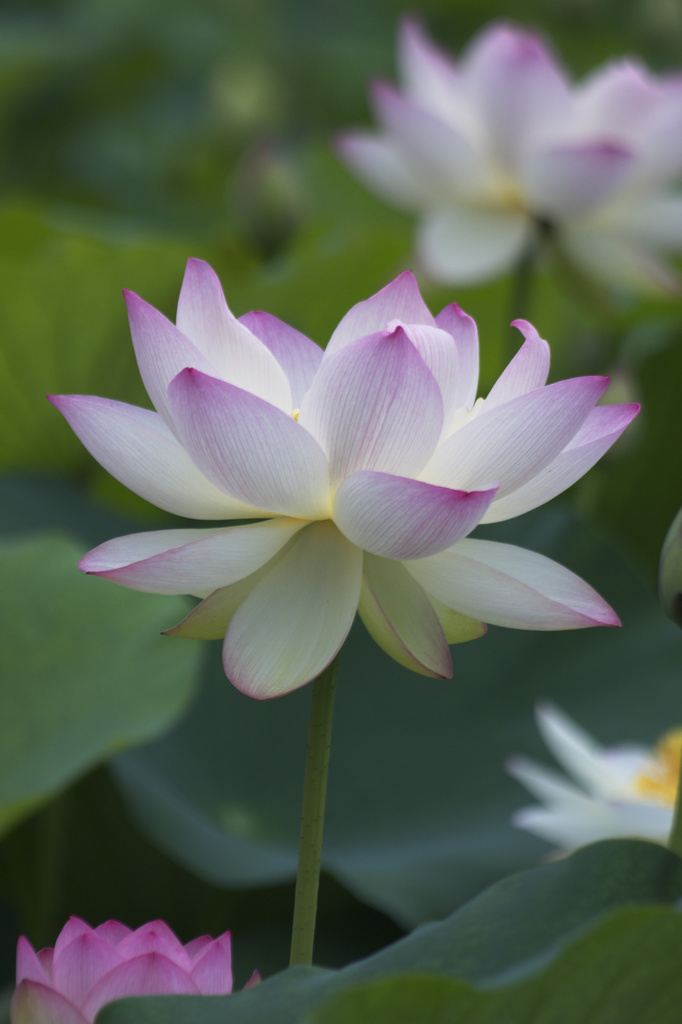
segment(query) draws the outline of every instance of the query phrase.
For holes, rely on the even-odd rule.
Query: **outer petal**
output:
[[[234,499],[218,488],[203,475],[158,414],[142,408],[103,398],[79,395],[49,396],[49,400],[62,414],[89,452],[109,473],[131,490],[158,507],[177,515],[198,519],[226,519],[259,517],[268,513]]]
[[[294,690],[315,678],[333,659],[346,637],[352,623],[359,599],[362,573],[362,552],[341,535],[333,524],[327,521],[312,524],[299,534],[288,553],[254,589],[234,615],[227,630],[223,654],[225,673],[238,689],[258,699],[268,699]]]
[[[93,1020],[102,1006],[111,1001],[129,996],[164,994],[200,994],[199,989],[186,972],[175,963],[159,953],[148,953],[126,961],[103,978],[92,990],[83,1008],[83,1012],[88,1020]]]
[[[552,217],[564,217],[585,211],[608,199],[618,189],[634,162],[634,154],[624,146],[609,142],[587,144],[554,146],[530,155],[521,168],[521,173],[530,206],[537,214]]]
[[[151,593],[174,594],[191,594],[204,597],[220,587],[226,586],[253,573],[268,561],[306,524],[302,521],[278,518],[263,523],[220,530],[169,530],[130,535],[109,541],[92,550],[80,560],[79,566],[83,571],[101,576],[126,587]]]
[[[231,993],[233,982],[231,963],[231,949],[229,932],[212,942],[205,948],[194,963],[190,975],[192,979],[199,988],[203,995],[222,995]]]
[[[515,813],[512,820],[516,826],[527,830],[566,851],[600,840],[615,838],[646,838],[663,843],[667,840],[672,824],[673,813],[671,809],[659,805],[636,803],[610,803],[585,797],[580,807],[572,811],[530,806]]]
[[[12,1024],[89,1024],[88,1020],[65,998],[53,989],[32,981],[25,980],[18,985],[11,1000],[10,1017]]]
[[[189,955],[176,935],[164,921],[157,920],[146,923],[137,929],[124,939],[119,946],[119,950],[128,960],[149,954],[159,954],[168,959],[184,970],[190,970],[192,962]]]
[[[498,379],[485,400],[486,410],[506,402],[520,395],[544,386],[549,372],[550,358],[549,346],[545,340],[541,339],[536,329],[527,321],[518,319],[511,323],[524,335],[525,342]]]
[[[484,30],[471,44],[461,64],[463,84],[488,127],[489,140],[498,159],[513,165],[517,155],[528,142],[565,121],[570,113],[570,102],[567,82],[560,66],[538,37],[510,26],[499,24]]]
[[[91,931],[78,937],[60,951],[60,955],[55,959],[53,983],[55,988],[76,1007],[82,1008],[90,991],[102,977],[122,962],[124,958],[122,954],[103,939]]]
[[[664,98],[660,84],[641,64],[628,60],[618,60],[600,67],[574,90],[574,109],[575,131],[585,138],[603,136],[607,134],[630,140],[640,139],[656,116]]]
[[[178,303],[177,326],[208,358],[220,377],[230,383],[262,398],[289,413],[292,407],[292,399],[287,377],[278,361],[264,344],[233,316],[226,303],[218,277],[204,260],[189,259]],[[184,365],[206,370],[203,366],[187,361]],[[166,383],[184,367],[179,365]]]
[[[608,378],[584,377],[559,382],[519,396],[473,418],[441,444],[421,476],[431,482],[460,489],[471,490],[486,485],[492,480],[500,481],[498,496],[503,496],[521,486],[542,470],[562,451],[578,431],[608,384]]]
[[[16,972],[17,984],[24,980],[34,981],[46,985],[51,984],[51,979],[29,941],[22,935],[18,940],[17,949]]]
[[[585,582],[568,570],[542,555],[512,545],[466,538],[449,550],[422,560],[406,563],[407,568],[428,593],[432,593],[450,607],[488,623],[520,629],[547,630],[571,629],[599,625],[620,625],[619,620],[607,603]]]
[[[299,422],[308,429],[328,454],[332,481],[337,482],[356,470],[373,469],[409,476],[417,473],[433,453],[442,429],[443,409],[441,394],[435,379],[401,327],[391,332],[382,332],[359,340],[324,361],[302,405]]]
[[[387,129],[390,139],[405,162],[408,172],[424,182],[433,197],[443,200],[458,197],[479,198],[492,195],[492,184],[487,166],[482,162],[473,146],[462,132],[415,103],[402,97],[399,93],[386,83],[377,83],[372,90],[373,105],[379,122]]]
[[[108,920],[95,928],[94,933],[102,937],[112,946],[116,946],[133,931],[125,925],[115,920]]]
[[[218,376],[219,372],[210,359],[162,314],[134,293],[124,290],[134,348],[139,369],[148,394],[157,411],[173,431],[174,427],[172,414],[168,403],[167,388],[171,380],[184,368],[190,366],[213,376]]]
[[[486,523],[502,521],[522,514],[545,503],[561,493],[579,479],[595,464],[617,439],[639,411],[639,404],[599,405],[589,414],[582,427],[561,453],[543,470],[522,486],[498,500],[494,500],[482,520]]]
[[[569,219],[561,225],[560,235],[562,243],[569,254],[574,260],[600,279],[613,284],[651,292],[667,291],[677,295],[682,291],[682,285],[678,274],[658,258],[652,244],[623,233],[618,226],[593,224],[579,220],[573,221]]]
[[[287,376],[290,385],[292,406],[297,407],[308,389],[323,357],[323,350],[306,336],[270,314],[258,311],[246,313],[238,321],[243,325],[264,344],[277,360]]]
[[[434,326],[435,320],[422,299],[416,279],[410,271],[404,271],[387,286],[368,299],[356,304],[343,318],[335,330],[325,350],[326,355],[333,353],[358,339],[384,330],[389,321],[396,320],[406,323]]]
[[[418,21],[411,18],[403,18],[400,25],[398,44],[398,56],[402,80],[408,97],[447,123],[459,124],[463,128],[468,127],[468,105],[462,92],[460,80],[454,61],[445,53],[435,46]]]
[[[412,210],[427,202],[431,191],[419,179],[419,174],[409,167],[402,154],[390,139],[377,136],[370,131],[350,131],[336,136],[334,147],[337,154],[344,164],[359,178],[363,185],[380,197],[400,208]]]
[[[474,284],[494,277],[509,268],[521,254],[529,239],[532,228],[531,221],[523,211],[479,208],[453,204],[437,206],[426,214],[418,230],[417,245],[420,260],[425,272],[435,281],[444,284]]]
[[[436,317],[437,326],[448,332],[454,339],[457,356],[456,381],[453,403],[456,408],[471,409],[475,403],[478,385],[479,367],[479,348],[477,327],[475,321],[456,304],[452,303],[444,308]]]
[[[358,611],[368,631],[375,641],[397,662],[423,675],[442,678],[451,678],[452,666],[448,645],[439,620],[424,591],[409,574],[401,563],[365,554],[363,561],[363,581]]]
[[[270,510],[303,518],[323,517],[329,513],[329,479],[327,459],[311,435],[290,416],[261,399],[232,385],[189,369],[179,374],[168,389],[180,436],[195,462],[207,476],[241,500],[251,500]]]
[[[438,487],[415,480],[372,471],[360,471],[345,479],[339,487],[335,500],[333,518],[340,530],[358,547],[387,559],[408,559],[421,558],[442,551],[466,535],[476,526],[495,495],[496,488],[471,493]]]

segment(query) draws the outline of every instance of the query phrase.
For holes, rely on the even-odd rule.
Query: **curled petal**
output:
[[[512,545],[466,538],[449,550],[428,558],[406,563],[407,568],[426,591],[456,610],[491,624],[521,629],[546,630],[560,630],[602,625],[620,625],[619,620],[608,604],[586,583],[573,573],[544,556]]]
[[[189,259],[178,303],[177,326],[207,357],[215,368],[218,376],[230,383],[262,398],[288,413],[292,407],[292,397],[286,374],[267,346],[233,315],[227,306],[219,279],[210,266],[202,260]],[[187,361],[183,366],[192,366],[205,372],[205,366]],[[184,367],[179,365],[166,384]]]
[[[64,416],[89,452],[114,477],[135,493],[158,507],[176,515],[197,519],[227,519],[259,517],[267,513],[231,497],[212,483],[202,474],[160,416],[154,412],[124,403],[93,396],[62,395],[47,397]]]
[[[441,444],[422,476],[431,482],[464,490],[476,489],[491,480],[500,480],[498,497],[502,497],[524,484],[548,465],[565,447],[578,431],[608,384],[608,378],[584,377],[559,382],[518,396],[471,419]]]
[[[304,395],[308,389],[323,357],[323,350],[303,334],[272,315],[264,312],[254,311],[243,315],[239,320],[250,332],[264,344],[277,360],[286,374],[290,385],[292,406],[299,407]]]
[[[597,406],[591,412],[578,432],[561,453],[542,471],[530,479],[527,483],[498,500],[494,500],[481,521],[488,523],[502,521],[522,514],[545,503],[561,493],[579,479],[595,464],[617,439],[639,411],[639,404],[630,404]]]
[[[336,483],[356,470],[371,469],[408,476],[416,475],[433,452],[441,432],[443,419],[441,394],[435,379],[403,329],[397,326],[392,332],[383,332],[360,339],[324,360],[301,407],[299,423],[306,427],[328,454],[332,481]]]
[[[329,512],[329,472],[326,458],[316,441],[294,418],[259,398],[227,383],[189,369],[179,374],[168,389],[180,436],[192,459],[210,479],[242,501],[250,499],[267,510],[304,518],[324,517]]]
[[[404,323],[434,326],[434,319],[422,299],[416,279],[410,271],[404,271],[388,285],[370,298],[356,304],[343,318],[335,330],[325,350],[326,356],[357,340],[384,330],[389,321],[398,320]]]
[[[313,523],[299,533],[288,552],[254,588],[232,617],[225,638],[223,661],[227,676],[239,690],[259,699],[267,699],[289,692],[312,680],[332,661],[350,630],[359,599],[362,573],[362,552],[343,537],[330,521]]]
[[[524,212],[501,207],[489,209],[452,204],[436,206],[425,214],[418,230],[417,245],[420,261],[426,273],[435,281],[444,284],[456,283],[466,285],[489,279],[510,268],[519,257],[528,243],[532,229],[531,221]]]
[[[454,302],[442,310],[436,317],[436,325],[450,334],[455,342],[456,358],[455,387],[452,401],[455,409],[471,409],[475,403],[478,385],[479,367],[479,347],[477,327],[474,320]]]
[[[423,590],[401,563],[365,554],[363,561],[363,580],[358,611],[370,635],[395,661],[420,674],[440,678],[451,678],[452,664],[446,638],[437,615]]]
[[[525,342],[498,379],[485,400],[486,411],[520,395],[544,386],[549,372],[550,358],[549,346],[545,340],[541,339],[536,329],[525,320],[515,320],[511,324],[519,329],[525,338]]]
[[[215,590],[235,582],[253,573],[272,558],[306,524],[299,520],[277,518],[262,523],[219,530],[180,530],[154,531],[122,537],[106,542],[88,553],[79,561],[79,568],[85,572],[98,575],[130,588],[151,593],[208,595]]]
[[[339,528],[354,544],[373,554],[390,559],[406,559],[421,558],[445,549],[466,535],[477,525],[496,493],[496,488],[469,493],[435,486],[411,479],[378,472],[362,471],[347,477],[339,487],[334,504],[334,520]]]

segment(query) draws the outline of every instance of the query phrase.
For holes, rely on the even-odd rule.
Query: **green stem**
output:
[[[680,767],[673,822],[671,832],[668,841],[668,848],[682,858],[682,757]]]
[[[551,234],[551,226],[548,222],[539,220],[535,224],[533,234],[520,258],[513,278],[511,298],[510,321],[518,318],[531,319],[532,286],[538,261],[540,254]]]
[[[307,755],[304,782],[299,854],[291,944],[290,966],[312,964],[315,925],[317,907],[328,769],[330,750],[333,707],[338,661],[338,656],[313,683]]]

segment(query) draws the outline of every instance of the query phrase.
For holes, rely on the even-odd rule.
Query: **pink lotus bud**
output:
[[[113,1000],[131,996],[169,994],[223,995],[232,992],[230,932],[226,932],[213,941],[208,935],[196,938],[184,946],[163,921],[150,922],[134,931],[117,921],[108,921],[93,929],[76,917],[71,917],[58,937],[54,949],[47,948],[36,953],[26,938],[19,938],[17,953],[17,987],[11,1003],[11,1024],[91,1024],[103,1005]]]

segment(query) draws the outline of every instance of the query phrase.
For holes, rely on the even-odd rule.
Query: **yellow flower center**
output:
[[[300,413],[300,409],[296,408],[291,413],[292,418],[296,421],[300,420],[299,419]]]
[[[668,732],[658,741],[653,751],[650,766],[633,779],[632,788],[636,794],[669,807],[674,807],[677,792],[682,754],[682,727]]]

